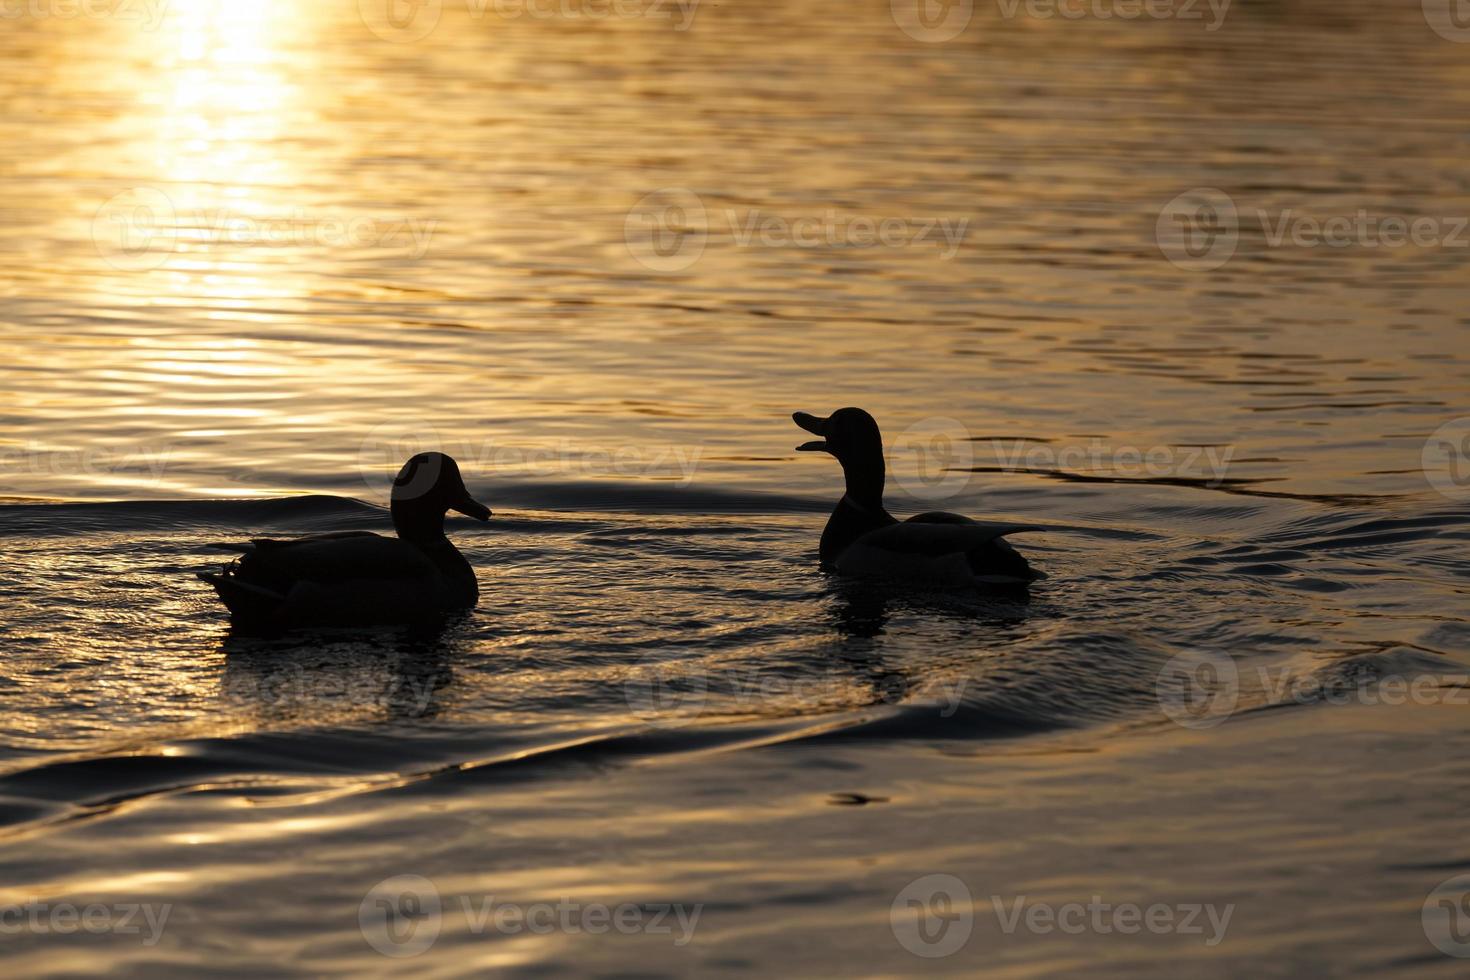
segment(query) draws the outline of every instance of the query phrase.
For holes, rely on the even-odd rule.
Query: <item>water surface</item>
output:
[[[1182,957],[1201,975],[1457,971],[1425,934],[1420,908],[1437,884],[1470,869],[1458,839],[1465,807],[1464,673],[1470,650],[1464,437],[1466,272],[1468,48],[1433,31],[1419,5],[1233,3],[1221,21],[1039,17],[984,3],[951,41],[916,40],[883,3],[709,3],[614,17],[531,15],[445,2],[396,29],[368,4],[175,0],[153,17],[30,15],[5,21],[0,306],[5,344],[0,526],[6,665],[0,672],[0,808],[7,902],[169,903],[173,922],[154,945],[127,935],[7,934],[7,952],[25,973],[379,973],[403,967],[367,941],[358,909],[376,883],[406,873],[431,879],[445,905],[438,941],[411,966],[430,973],[952,973],[1170,975]],[[407,454],[451,451],[496,519],[450,526],[481,578],[480,608],[433,631],[235,637],[197,571],[220,561],[208,542],[341,529],[386,529],[387,479]],[[942,509],[1045,526],[1016,543],[1051,577],[1025,597],[941,594],[834,580],[815,568],[816,537],[841,480],[831,460],[796,454],[792,409],[822,412],[863,405],[885,426],[894,512]],[[1227,936],[1004,933],[991,900],[1067,901],[1234,904]],[[703,909],[693,936],[487,933],[455,900],[681,903]],[[954,874],[973,894],[974,936],[954,955],[916,958],[891,928],[891,905],[911,880]],[[1180,658],[1224,658],[1240,672],[1238,711],[1217,727],[1179,726],[1162,709],[1157,678]],[[1203,187],[1228,196],[1236,221],[1233,257],[1209,270],[1156,232],[1172,200]],[[1280,220],[1356,218],[1434,221],[1435,242],[1335,247],[1275,241]],[[1385,678],[1424,682],[1413,704],[1371,696]]]

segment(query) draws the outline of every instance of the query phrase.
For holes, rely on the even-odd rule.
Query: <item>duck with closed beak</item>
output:
[[[1003,537],[1008,534],[1042,529],[1027,525],[976,521],[955,513],[926,512],[900,522],[886,511],[882,499],[885,481],[885,464],[880,429],[871,414],[849,406],[824,419],[800,411],[792,414],[797,426],[820,438],[795,447],[801,452],[828,452],[842,464],[847,488],[831,514],[819,541],[821,563],[844,575],[898,578],[951,587],[1024,585],[1043,577]]]
[[[397,538],[364,531],[329,533],[288,540],[257,539],[245,544],[215,544],[211,547],[241,553],[239,558],[219,572],[198,572],[198,577],[214,586],[237,628],[272,630],[308,626],[396,625],[428,621],[452,611],[474,607],[479,597],[475,571],[444,534],[444,518],[449,509],[484,522],[492,513],[469,495],[456,461],[443,453],[426,452],[410,458],[393,481],[390,511]]]

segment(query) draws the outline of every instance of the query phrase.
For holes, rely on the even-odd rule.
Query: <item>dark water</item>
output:
[[[1470,632],[1457,602],[1470,568],[1463,553],[1470,515],[1447,504],[1417,512],[1277,503],[1242,505],[1221,494],[1197,493],[1195,502],[1134,500],[1129,524],[1113,515],[1120,491],[1090,487],[1066,492],[1065,512],[1016,507],[1014,513],[1045,520],[1048,530],[1022,546],[1052,578],[1023,595],[940,592],[831,577],[813,567],[821,502],[765,495],[634,492],[619,511],[511,512],[482,527],[460,520],[454,538],[480,571],[482,602],[474,612],[433,629],[333,631],[260,638],[231,634],[211,591],[191,584],[190,573],[219,562],[205,547],[215,539],[385,527],[381,509],[344,498],[6,506],[0,513],[11,604],[6,626],[13,657],[3,714],[12,769],[74,753],[120,752],[160,740],[303,730],[319,745],[324,724],[403,738],[364,772],[455,762],[535,745],[675,725],[756,719],[785,723],[851,711],[852,735],[982,737],[1011,728],[1041,731],[1142,721],[1159,710],[1156,676],[1170,656],[1214,650],[1284,671],[1366,669],[1381,673],[1450,666],[1470,652]],[[1248,514],[1256,519],[1248,540],[1236,531]],[[702,516],[674,509],[675,496]]]
[[[568,970],[654,957],[668,970],[736,969],[789,953],[726,936],[721,928],[772,928],[770,902],[814,903],[783,926],[837,946],[856,934],[901,970],[908,958],[886,922],[888,903],[909,877],[983,863],[983,886],[1033,894],[1060,873],[1115,899],[1240,902],[1234,930],[1280,931],[1289,947],[1307,941],[1258,881],[1310,859],[1344,872],[1304,836],[1305,787],[1378,785],[1393,801],[1353,825],[1354,853],[1389,856],[1381,837],[1412,820],[1423,852],[1452,862],[1465,775],[1425,777],[1424,767],[1458,758],[1470,632],[1464,614],[1466,513],[1451,506],[1375,510],[1184,491],[1062,487],[1066,514],[1014,505],[1014,512],[1058,520],[1026,550],[1051,576],[1026,599],[913,591],[827,578],[812,567],[819,513],[800,499],[683,492],[690,508],[648,491],[630,493],[625,511],[519,512],[453,532],[481,574],[481,607],[433,632],[350,631],[255,639],[230,635],[211,596],[190,584],[205,542],[232,534],[382,527],[382,511],[344,498],[9,506],[2,513],[10,665],[0,711],[5,723],[4,825],[20,894],[169,903],[192,924],[164,931],[159,946],[94,942],[97,956],[137,953],[142,970],[165,948],[185,973],[203,952],[196,935],[273,951],[229,955],[237,968],[285,970],[283,933],[312,948],[303,970],[388,968],[364,940],[356,905],[376,882],[401,874],[426,874],[441,893],[531,903],[566,894],[588,901],[662,901],[704,906],[702,931],[682,949],[657,936],[564,948],[542,936],[529,951],[448,912],[435,950],[454,971],[539,963]],[[1167,875],[1163,849],[1145,851],[1095,873],[1034,855],[1057,830],[971,829],[974,815],[1044,805],[1072,849],[1111,851],[1129,840],[1221,853],[1207,832],[1183,819],[1158,827],[1158,807],[1203,806],[1233,785],[1247,794],[1216,815],[1235,842],[1274,848],[1256,870],[1196,861],[1187,888],[1137,890],[1137,873]],[[1199,650],[1229,657],[1240,669],[1239,704],[1221,728],[1178,727],[1162,709],[1160,673]],[[1429,890],[1453,870],[1407,873],[1390,889],[1374,866],[1371,917],[1391,930],[1367,954],[1426,942],[1415,912],[1389,915],[1400,893]],[[1367,711],[1440,718],[1417,738],[1363,724],[1321,735],[1322,715]],[[872,837],[832,805],[872,799],[910,812]],[[1229,973],[1261,961],[1238,940],[1212,948],[1169,936]],[[1138,789],[1161,764],[1164,800],[1121,809],[1097,779]],[[856,889],[842,887],[853,847],[887,870]],[[823,842],[824,857],[771,863],[795,835]],[[1419,702],[1379,695],[1393,678],[1421,681]],[[1040,963],[1062,962],[1077,940],[1030,950]],[[1262,721],[1286,732],[1264,745],[1238,745]],[[1160,936],[1150,944],[1094,949],[1104,959],[1156,949]],[[1213,740],[1177,759],[1179,737],[1198,731]],[[1304,957],[1311,963],[1348,956],[1338,944]],[[1102,806],[1116,827],[1088,831]],[[1337,786],[1333,760],[1356,759]],[[1160,761],[1129,756],[1170,746]],[[1353,935],[1351,912],[1333,921]]]
[[[596,19],[427,4],[394,29],[373,5],[174,1],[157,19],[34,13],[5,20],[0,300],[0,465],[0,843],[3,950],[19,974],[485,974],[1070,974],[1205,976],[1462,972],[1434,910],[1464,897],[1470,564],[1466,330],[1467,46],[1436,4],[1232,3],[1221,20],[1043,16],[980,3],[955,39],[917,39],[903,4],[723,3]],[[413,450],[451,451],[495,519],[450,523],[480,578],[480,607],[435,629],[235,637],[197,572],[219,561],[209,542],[347,529],[386,530],[386,479]],[[862,404],[885,426],[893,511],[941,509],[1044,526],[1015,542],[1050,577],[1025,596],[945,593],[834,579],[815,568],[816,539],[841,479],[831,460],[796,454],[790,410],[825,411]],[[1218,943],[1186,931],[1005,930],[994,903],[1090,901],[1233,908]],[[699,908],[690,932],[493,929],[471,913],[487,898],[522,909],[541,902]],[[384,955],[369,900],[405,874],[433,883],[437,939],[413,960]],[[904,937],[906,887],[934,873],[957,877],[974,935],[946,956]],[[4,910],[32,904],[168,907],[159,933],[10,926]],[[1231,232],[1228,261],[1192,226],[1202,200]],[[1385,245],[1394,220],[1421,224],[1422,241]],[[1311,235],[1347,218],[1345,246]]]

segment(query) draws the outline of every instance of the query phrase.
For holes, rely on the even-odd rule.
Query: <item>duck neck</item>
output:
[[[820,540],[820,556],[825,563],[834,563],[840,555],[860,537],[878,528],[895,523],[895,519],[883,508],[882,499],[885,475],[883,462],[881,456],[875,461],[870,460],[863,464],[852,464],[844,460],[843,464],[846,481],[846,491],[829,518]]]
[[[421,501],[407,502],[392,501],[390,512],[398,537],[419,549],[449,581],[455,604],[461,606],[473,606],[478,598],[478,584],[473,568],[444,533],[445,512],[442,508],[424,507]]]
[[[880,454],[877,459],[866,459],[857,462],[842,460],[846,486],[844,498],[858,509],[883,513],[882,499],[886,475],[884,462]]]
[[[390,506],[390,512],[395,530],[400,538],[415,544],[431,544],[446,540],[443,527],[445,513],[441,510],[419,506],[414,506],[409,502],[393,501]]]

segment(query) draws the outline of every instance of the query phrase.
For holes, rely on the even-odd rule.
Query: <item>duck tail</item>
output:
[[[1021,585],[1047,578],[1044,573],[1031,567],[1028,561],[1002,537],[996,537],[980,548],[970,551],[967,555],[971,568],[977,582],[999,585]]]
[[[227,568],[220,572],[196,572],[197,577],[213,586],[223,603],[236,621],[268,621],[285,601],[286,597],[280,593],[242,580]]]

